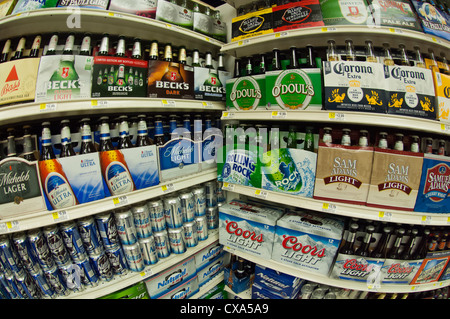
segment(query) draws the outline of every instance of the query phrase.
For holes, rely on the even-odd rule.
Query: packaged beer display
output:
[[[119,0],[110,0],[108,10],[112,11],[116,11],[123,12],[154,19],[156,15],[156,11],[158,0],[131,0],[127,1]]]
[[[17,0],[5,0],[0,3],[0,18],[11,14],[16,4]]]
[[[307,1],[302,1],[292,2],[280,5],[273,8],[273,26],[274,32],[278,32],[300,28],[322,26],[324,25],[320,5],[318,0],[309,0]]]
[[[58,0],[50,0],[46,1],[36,0],[17,0],[17,2],[11,14],[14,15],[22,12],[48,8],[56,7]]]
[[[273,8],[268,5],[263,1],[257,2],[262,4],[258,8],[255,2],[243,6],[249,6],[249,8],[238,8],[238,11],[238,16],[232,19],[231,36],[231,41],[239,41],[250,37],[273,33],[273,17],[272,12]],[[244,12],[241,16],[239,13]]]
[[[303,279],[286,274],[273,269],[271,269],[262,265],[256,264],[255,269],[255,275],[252,287],[252,299],[295,299],[300,289],[303,285],[305,281]]]
[[[443,12],[435,5],[430,2],[424,2],[415,0],[411,0],[421,24],[423,29],[423,32],[443,38],[450,41],[450,29],[448,25],[448,12]]]
[[[140,282],[131,286],[120,290],[99,298],[100,299],[150,299],[146,286],[144,282]]]
[[[182,27],[193,30],[193,23],[194,19],[193,10],[193,1],[184,1],[178,5],[177,1],[169,1],[159,0],[157,4],[156,15],[156,20],[167,22]]]
[[[335,256],[336,256],[344,228],[344,223],[342,219],[321,215],[320,213],[299,211],[293,211],[287,213],[277,221],[275,232],[275,237],[271,259],[306,271],[327,276],[333,265]]]
[[[367,4],[365,0],[320,0],[320,4],[323,18],[325,25],[373,25],[373,18]]]
[[[220,15],[220,11],[214,11],[210,9],[210,7],[203,5],[199,3],[193,3],[193,30],[223,42],[226,42],[227,34],[227,24],[221,19]]]
[[[438,72],[433,72],[433,76],[436,94],[436,101],[437,99],[436,106],[437,118],[442,122],[446,123],[450,123],[450,74],[445,74]]]
[[[420,24],[416,17],[415,11],[409,1],[401,0],[393,0],[389,1],[379,0],[368,0],[369,7],[374,20],[374,24],[378,26],[382,26],[397,27],[419,31],[422,31]]]
[[[58,4],[58,7],[66,7],[75,6],[83,8],[87,8],[100,9],[106,10],[107,9],[109,4],[109,0],[87,0],[89,1],[83,0],[60,0]]]

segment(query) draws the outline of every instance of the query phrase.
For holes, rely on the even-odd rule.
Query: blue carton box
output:
[[[284,299],[291,299],[297,295],[304,281],[303,279],[286,274],[280,272],[257,264],[255,267],[255,277],[253,287],[256,283],[260,287],[271,292],[271,294],[274,294]]]

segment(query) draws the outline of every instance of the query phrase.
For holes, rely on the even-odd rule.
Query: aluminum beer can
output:
[[[28,240],[25,232],[19,232],[14,234],[12,238],[12,242],[22,264],[28,271],[33,272],[37,272],[41,269],[39,265],[37,257],[34,253]]]
[[[134,272],[138,272],[142,271],[145,267],[143,258],[141,250],[139,243],[135,243],[131,245],[123,245],[122,248],[124,252],[125,257],[128,264],[128,268],[132,271]]]
[[[4,273],[0,272],[0,278],[1,290],[7,299],[18,299],[19,297],[14,289],[9,285],[8,281],[7,281]]]
[[[207,239],[208,237],[208,228],[206,216],[199,216],[195,218],[195,221],[197,225],[197,229],[198,241],[203,241]]]
[[[69,221],[59,225],[60,232],[65,244],[67,251],[74,261],[78,261],[83,260],[87,257],[83,242],[77,226],[75,222]]]
[[[117,246],[116,248],[108,249],[105,252],[108,257],[109,260],[112,268],[115,275],[122,275],[128,272],[128,266],[123,250],[121,246]]]
[[[88,254],[98,254],[103,250],[103,246],[101,237],[96,223],[93,217],[91,216],[77,220],[79,232],[85,248]]]
[[[218,204],[223,203],[227,200],[226,199],[225,193],[222,188],[223,184],[223,182],[217,182],[216,194],[217,202]]]
[[[197,225],[195,221],[192,222],[184,223],[183,227],[184,235],[184,239],[186,247],[193,247],[197,246],[198,242]]]
[[[152,227],[152,231],[155,232],[161,231],[166,229],[166,225],[164,207],[163,201],[159,200],[155,200],[157,201],[151,201],[147,203],[147,205],[149,209],[149,213]]]
[[[113,270],[109,261],[108,257],[104,251],[100,253],[95,255],[89,256],[89,259],[93,268],[97,275],[101,280],[110,281],[113,279],[114,273],[113,275]]]
[[[67,263],[62,265],[58,265],[58,268],[60,272],[66,287],[68,289],[75,292],[80,292],[85,290],[85,287],[82,282],[82,270],[79,266],[72,263],[73,262],[69,262]]]
[[[2,235],[0,238],[0,257],[1,263],[8,269],[6,270],[15,273],[20,273],[24,272],[19,256],[16,252],[12,244],[11,243],[10,238],[6,235]]]
[[[67,296],[70,292],[67,288],[65,281],[59,270],[56,266],[52,266],[54,267],[47,269],[43,271],[45,277],[48,283],[55,293],[56,295],[61,296]]]
[[[108,211],[108,213],[104,213],[96,215],[95,214],[95,218],[102,241],[105,248],[106,249],[112,248],[120,245],[119,236],[118,238],[117,228],[114,219],[114,215]],[[101,254],[99,253],[94,255]]]
[[[178,228],[182,226],[183,224],[183,214],[179,197],[175,196],[171,196],[173,197],[169,197],[164,200],[164,207],[166,224],[168,228]]]
[[[40,229],[34,229],[27,232],[28,242],[29,240],[30,247],[36,257],[39,264],[42,268],[44,270],[53,268],[55,265],[55,263],[46,241],[45,237],[43,233]]]
[[[121,209],[116,211],[114,215],[116,223],[117,228],[117,232],[121,241],[122,245],[130,245],[136,243],[138,239],[137,236],[137,232],[134,224],[134,220],[131,211],[128,209]]]
[[[132,211],[133,216],[134,220],[134,224],[137,232],[138,239],[141,238],[146,238],[152,236],[152,226],[150,218],[149,210],[146,204],[145,205],[144,203],[133,206]]]
[[[155,242],[158,258],[165,258],[169,256],[170,256],[171,252],[167,231],[163,230],[164,231],[156,232],[153,234]]]
[[[40,294],[36,285],[34,281],[27,272],[23,272],[23,274],[15,274],[14,277],[15,282],[18,289],[23,298],[38,299],[40,298]]]
[[[215,207],[208,207],[206,213],[206,217],[208,229],[217,229],[219,226],[219,219],[218,208],[217,206]]]
[[[64,241],[59,230],[57,226],[48,226],[43,229],[44,235],[47,241],[49,249],[52,254],[55,261],[58,265],[64,265],[68,263],[71,259],[69,254],[64,244]]]
[[[144,262],[145,265],[151,265],[156,264],[159,260],[158,255],[156,249],[155,240],[153,236],[149,236],[151,237],[144,238],[139,240],[139,244],[141,249]]]
[[[186,251],[186,247],[184,241],[184,237],[183,228],[182,227],[178,228],[168,229],[168,236],[171,249],[172,253],[177,254],[182,254]]]
[[[193,193],[189,191],[190,192],[185,192],[181,193],[179,197],[183,214],[183,219],[184,223],[193,221],[195,217],[195,201]]]
[[[94,287],[98,286],[98,284],[100,280],[90,262],[87,256],[84,260],[78,261],[76,263],[77,266],[80,267],[80,271],[81,279],[82,283],[86,286],[90,286]]]
[[[195,216],[202,216],[206,214],[206,196],[205,187],[203,186],[198,186],[200,187],[195,187],[192,191],[194,197],[195,211]]]
[[[215,181],[210,181],[205,183],[206,204],[207,207],[213,207],[217,205],[217,182]]]
[[[4,275],[5,281],[11,292],[10,291],[11,296],[12,294],[14,299],[27,299],[29,298],[27,294],[25,289],[20,285],[18,283],[13,273],[4,273]],[[22,274],[26,276],[26,273]]]
[[[44,298],[52,298],[55,294],[55,293],[52,288],[48,283],[42,271],[40,270],[37,272],[30,272],[31,279],[32,278],[33,278],[36,285],[39,288],[41,296]]]

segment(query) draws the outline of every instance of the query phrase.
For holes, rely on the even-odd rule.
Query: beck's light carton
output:
[[[334,263],[334,258],[337,253],[341,240],[344,228],[344,223],[341,219],[322,216],[317,213],[297,211],[298,212],[289,212],[277,221],[272,255],[271,259],[279,262],[299,268],[306,271],[324,275],[328,274]]]
[[[239,200],[232,200],[231,202],[220,207],[219,214],[219,242],[225,246],[240,251],[262,258],[270,259],[272,252],[272,247],[276,222],[279,218],[283,215],[284,211],[280,209],[274,209],[259,205],[252,204]]]

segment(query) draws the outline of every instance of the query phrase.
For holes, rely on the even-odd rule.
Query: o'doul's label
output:
[[[256,75],[258,76],[247,76],[235,79],[231,79],[226,82],[226,92],[227,96],[226,101],[226,105],[228,109],[234,109],[240,111],[244,111],[253,110],[258,107],[265,106],[265,85],[264,76]]]

